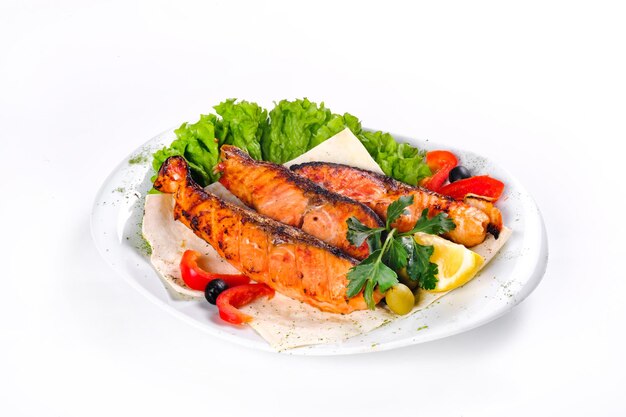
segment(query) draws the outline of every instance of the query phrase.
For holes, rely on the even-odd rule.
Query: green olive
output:
[[[386,302],[390,309],[397,314],[402,315],[408,314],[412,309],[415,302],[415,298],[410,288],[403,284],[399,283],[390,288],[385,294]]]
[[[416,287],[413,291],[415,301],[414,301],[416,306],[418,304],[422,294],[421,293],[421,289],[418,287]]]
[[[407,272],[406,267],[403,268],[397,271],[397,274],[401,283],[402,283],[408,287],[412,290],[416,289],[418,285],[418,281],[416,280],[412,280],[409,276]]]

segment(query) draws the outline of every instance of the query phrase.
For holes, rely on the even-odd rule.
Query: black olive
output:
[[[462,166],[457,166],[450,171],[449,175],[449,179],[450,183],[452,183],[459,180],[469,178],[472,176],[470,172],[466,167]]]
[[[205,289],[205,297],[207,301],[211,304],[215,305],[217,298],[222,292],[228,288],[228,285],[223,280],[219,279],[214,279],[208,283]]]

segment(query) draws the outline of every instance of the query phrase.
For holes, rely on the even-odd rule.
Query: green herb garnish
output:
[[[438,235],[453,230],[456,224],[443,213],[428,218],[428,209],[424,209],[420,217],[412,229],[402,233],[392,226],[401,215],[410,214],[406,208],[413,204],[414,196],[402,196],[387,207],[387,220],[384,228],[369,228],[353,217],[347,221],[348,226],[347,239],[354,245],[358,247],[367,242],[370,249],[370,255],[358,265],[350,269],[347,275],[349,281],[347,289],[347,297],[354,297],[363,290],[366,303],[370,309],[376,308],[373,296],[374,289],[378,286],[379,292],[384,292],[399,282],[396,271],[405,267],[410,279],[418,282],[419,286],[424,289],[429,290],[436,288],[438,268],[435,263],[429,262],[435,248],[430,245],[420,245],[413,238],[414,233],[420,232]]]

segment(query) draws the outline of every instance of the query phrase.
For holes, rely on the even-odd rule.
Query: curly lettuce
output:
[[[156,172],[169,156],[179,155],[183,156],[189,164],[193,179],[203,187],[216,181],[220,176],[214,169],[219,160],[219,148],[224,144],[229,144],[239,147],[256,159],[262,159],[260,141],[268,123],[268,112],[257,104],[244,101],[237,103],[235,99],[229,99],[213,107],[219,117],[213,114],[201,115],[199,121],[193,124],[185,123],[175,130],[176,138],[169,147],[165,147],[154,153],[152,165]]]
[[[348,127],[357,136],[386,175],[412,185],[417,185],[420,180],[432,174],[424,160],[425,153],[406,143],[398,143],[389,133],[364,131],[358,118],[348,113],[342,115],[334,114],[321,103],[319,107],[314,103],[306,99],[290,101],[284,100],[279,102],[269,114],[270,118],[269,128],[264,135],[261,143],[263,152],[263,159],[278,163],[283,163],[293,159],[323,142]]]
[[[219,146],[216,131],[221,130],[221,123],[215,115],[210,114],[208,115],[201,115],[199,121],[193,124],[183,123],[175,132],[176,138],[169,147],[165,147],[157,151],[153,155],[152,167],[157,172],[164,161],[171,156],[183,156],[187,161],[189,165],[193,179],[203,187],[217,180],[220,176],[214,172],[214,168],[219,159]]]
[[[267,111],[255,103],[244,101],[235,104],[236,99],[229,99],[214,107],[217,114],[222,117],[221,124],[221,129],[219,133],[219,145],[226,144],[237,146],[248,153],[251,157],[257,160],[262,160],[261,143],[261,138],[268,125],[268,115]]]
[[[306,99],[290,101],[282,99],[269,113],[270,120],[269,127],[263,136],[261,144],[264,160],[279,163],[283,163],[295,158],[310,149],[313,143],[322,142],[316,135],[321,127],[327,125],[333,115],[329,109],[325,108],[322,102],[320,106]]]
[[[398,143],[390,134],[379,131],[374,132],[370,131],[355,132],[355,134],[381,168],[386,175],[411,185],[417,185],[420,180],[431,175],[431,171],[424,161],[425,151],[421,151],[414,147],[406,143]]]
[[[177,138],[171,145],[156,152],[152,164],[156,172],[167,157],[175,155],[183,155],[191,167],[192,177],[200,184],[205,186],[217,180],[220,175],[213,170],[219,159],[219,148],[224,144],[231,144],[242,149],[255,159],[283,163],[295,158],[323,142],[346,128],[353,132],[380,166],[386,175],[415,186],[422,179],[432,174],[424,160],[424,152],[406,143],[399,143],[388,133],[363,130],[359,119],[349,113],[335,114],[322,103],[317,104],[305,98],[291,101],[282,100],[269,112],[255,103],[229,99],[214,107],[217,114],[202,115],[199,121],[193,124],[185,123],[175,131]]]

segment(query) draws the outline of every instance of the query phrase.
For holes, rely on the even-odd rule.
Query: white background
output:
[[[226,415],[317,416],[321,415],[462,416],[611,416],[624,415],[626,300],[623,144],[626,138],[625,15],[616,2],[383,2],[342,4],[338,1],[273,4],[229,2],[32,2],[0,1],[0,115],[1,197],[0,414],[8,416]],[[161,131],[196,117],[227,97],[239,97],[269,105],[273,99],[304,97],[324,101],[335,112],[349,111],[373,127],[467,148],[495,159],[525,183],[542,210],[549,234],[550,260],[544,280],[526,301],[498,321],[455,337],[389,352],[338,357],[296,357],[252,351],[211,337],[169,315],[128,286],[99,256],[90,237],[89,216],[95,193],[107,175],[127,154]]]

